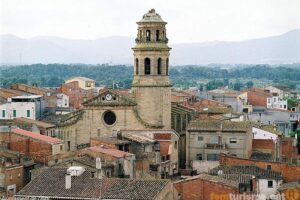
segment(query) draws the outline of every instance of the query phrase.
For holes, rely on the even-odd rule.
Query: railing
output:
[[[226,149],[226,144],[220,144],[210,143],[206,143],[205,146],[206,149]]]

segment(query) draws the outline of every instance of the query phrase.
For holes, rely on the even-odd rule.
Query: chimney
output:
[[[102,177],[102,166],[101,159],[102,158],[98,157],[96,159],[96,164],[97,178],[101,179]]]
[[[71,174],[67,173],[65,176],[65,189],[70,189],[71,187]]]

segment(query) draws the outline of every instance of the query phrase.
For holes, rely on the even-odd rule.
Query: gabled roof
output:
[[[128,94],[127,96],[125,93],[118,92],[117,90],[105,89],[101,91],[100,94],[93,98],[83,103],[82,105],[87,106],[133,106],[137,105],[134,99],[130,98]],[[104,96],[108,94],[112,95],[112,99],[109,101],[106,100]]]
[[[98,146],[95,146],[87,148],[87,150],[89,150],[98,153],[96,152],[100,153],[105,154],[112,156],[112,157],[121,158],[129,156],[133,156],[133,154],[126,152],[115,149],[102,145]]]
[[[108,178],[99,179],[95,178],[91,178],[91,170],[87,169],[79,176],[75,176],[71,177],[71,189],[65,189],[65,175],[67,171],[67,168],[50,168],[42,171],[40,175],[39,175],[29,183],[20,191],[14,197],[44,197],[62,199],[101,199],[125,199],[155,199],[158,194],[161,193],[170,182],[169,180],[148,180]]]
[[[247,174],[255,176],[258,179],[269,179],[280,180],[282,179],[282,175],[280,172],[276,172],[271,170],[263,169],[256,166],[248,166],[238,165],[234,166],[220,165],[220,166],[213,168],[210,172],[210,174],[214,175],[218,175],[218,172],[222,171],[222,174],[239,174],[243,175]]]
[[[53,124],[48,123],[36,120],[28,119],[30,118],[21,117],[19,118],[14,118],[13,121],[16,122],[26,123],[31,124],[35,124],[39,127],[46,128],[51,128],[56,126]]]
[[[202,174],[195,176],[182,180],[175,182],[175,184],[177,183],[184,182],[182,183],[195,180],[199,179],[201,180],[205,180],[211,182],[215,182],[213,183],[224,185],[235,188],[239,188],[239,182],[234,180],[230,180],[223,178],[219,176],[215,176],[206,174]]]
[[[27,137],[44,142],[52,144],[56,144],[63,143],[63,141],[59,139],[51,137],[44,135],[40,135],[42,134],[35,133],[21,129],[17,128],[19,129],[12,129],[11,132],[19,135]]]

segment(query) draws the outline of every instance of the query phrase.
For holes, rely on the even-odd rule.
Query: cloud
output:
[[[168,37],[172,43],[185,42],[194,42],[218,40],[242,40],[251,38],[262,37],[284,33],[292,29],[300,28],[300,1],[296,0],[289,0],[288,3],[284,0],[187,0],[125,0],[87,0],[28,0],[24,1],[16,0],[1,0],[0,21],[1,30],[0,34],[14,34],[18,36],[27,38],[40,35],[55,36],[69,38],[94,39],[102,37],[115,35],[135,37],[137,28],[135,22],[141,19],[142,15],[154,7],[164,20],[168,22]]]

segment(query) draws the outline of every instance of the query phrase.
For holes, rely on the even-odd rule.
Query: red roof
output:
[[[38,140],[49,143],[53,144],[58,143],[62,143],[62,140],[48,136],[39,134],[38,133],[34,133],[26,130],[21,129],[17,128],[19,129],[14,129],[10,132],[17,134],[27,137],[28,137]]]
[[[117,158],[122,158],[126,156],[129,156],[133,155],[133,154],[126,152],[111,148],[110,148],[106,146],[95,146],[88,148],[88,149],[92,151],[101,153],[110,155]]]

